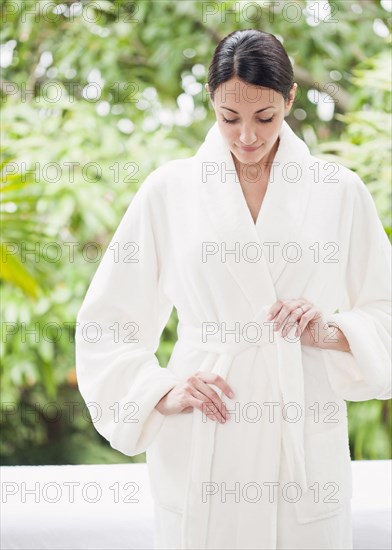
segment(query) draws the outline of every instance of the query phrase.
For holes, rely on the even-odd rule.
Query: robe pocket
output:
[[[347,419],[340,419],[339,424],[320,424],[310,423],[305,426],[305,460],[309,491],[302,491],[301,497],[295,504],[298,523],[306,523],[330,517],[340,513],[352,496],[352,484],[351,461],[349,446],[347,426]]]
[[[166,415],[158,434],[151,445],[146,449],[146,461],[149,475],[151,495],[163,507],[173,512],[183,513],[187,488],[189,480],[194,414],[191,412]],[[190,348],[177,341],[173,349],[167,368],[181,380],[185,380],[188,376],[201,369],[207,364],[214,361],[214,355]]]
[[[150,483],[151,496],[163,507],[177,513],[183,513],[190,458],[193,413],[181,413],[172,415],[166,415],[158,435],[146,451],[146,460]]]

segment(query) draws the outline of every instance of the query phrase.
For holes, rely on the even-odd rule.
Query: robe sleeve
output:
[[[328,349],[323,351],[328,377],[335,392],[344,399],[352,401],[364,401],[372,399],[388,399],[392,396],[391,389],[391,245],[380,220],[372,197],[364,182],[354,173],[354,200],[351,231],[348,247],[348,256],[345,271],[345,297],[343,305],[337,312],[324,317],[326,322],[333,323],[344,332],[352,351],[346,352]]]
[[[151,213],[150,195],[156,183],[156,169],[146,179],[133,198],[106,250],[90,284],[76,319],[75,344],[76,373],[80,392],[87,405],[93,422],[98,432],[110,442],[111,447],[126,455],[133,456],[144,452],[153,441],[160,429],[165,416],[154,408],[158,401],[179,382],[172,372],[160,366],[155,353],[159,345],[160,337],[172,310],[173,305],[162,289],[157,241],[154,232],[154,218]]]

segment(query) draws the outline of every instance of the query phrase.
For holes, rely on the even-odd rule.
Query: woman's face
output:
[[[284,117],[288,114],[293,103],[297,84],[293,84],[287,103],[281,94],[272,89],[248,84],[235,77],[219,86],[216,91],[212,103],[220,131],[232,153],[242,163],[257,163],[267,160],[272,149],[277,140]]]

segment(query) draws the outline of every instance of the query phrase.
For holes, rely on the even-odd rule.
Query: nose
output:
[[[240,135],[240,142],[245,146],[251,146],[257,141],[257,137],[255,131],[250,127],[242,127]]]

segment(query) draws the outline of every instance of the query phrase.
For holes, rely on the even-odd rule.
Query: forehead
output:
[[[218,106],[223,106],[238,110],[240,108],[256,107],[260,108],[270,106],[278,106],[282,103],[283,99],[280,93],[273,89],[268,87],[258,86],[244,82],[237,78],[230,80],[219,85],[216,90],[214,96],[214,103]]]

